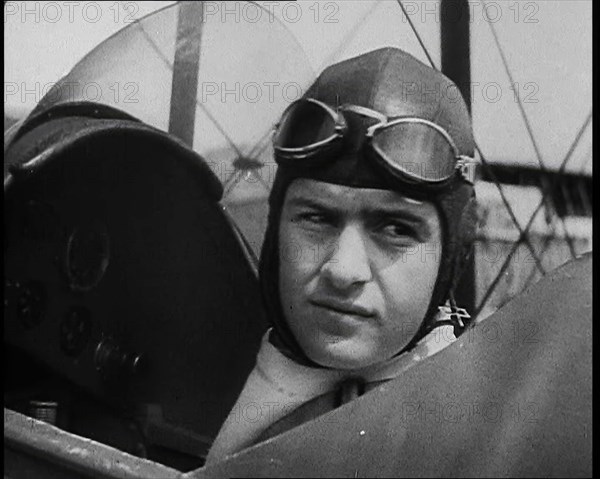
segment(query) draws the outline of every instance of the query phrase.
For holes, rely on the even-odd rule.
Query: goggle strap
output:
[[[389,119],[383,114],[371,109],[357,105],[344,105],[340,107],[340,111],[350,111],[356,113],[360,115],[379,120],[380,123],[385,123]]]

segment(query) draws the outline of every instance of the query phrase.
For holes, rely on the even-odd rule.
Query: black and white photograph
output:
[[[592,477],[592,182],[592,0],[88,1],[4,1],[4,479],[192,479],[242,477]]]

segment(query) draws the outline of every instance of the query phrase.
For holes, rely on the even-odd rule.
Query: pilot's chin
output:
[[[354,370],[359,370],[371,366],[377,362],[377,358],[369,352],[366,348],[358,346],[351,340],[342,339],[338,341],[333,340],[327,341],[307,353],[312,360],[322,366],[333,369]]]

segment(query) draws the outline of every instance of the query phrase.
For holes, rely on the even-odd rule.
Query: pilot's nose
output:
[[[368,282],[372,279],[372,274],[371,265],[367,249],[367,241],[360,227],[356,225],[347,225],[341,232],[338,238],[331,256],[323,265],[321,271],[323,277],[329,281],[334,288],[343,290],[355,285]]]

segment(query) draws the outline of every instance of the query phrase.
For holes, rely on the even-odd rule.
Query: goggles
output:
[[[326,104],[314,99],[300,99],[290,105],[284,112],[280,122],[275,128],[273,139],[275,158],[278,164],[294,166],[306,165],[311,166],[325,161],[332,154],[340,150],[348,131],[349,113],[373,119],[378,122],[367,128],[365,147],[373,153],[372,157],[376,163],[397,178],[411,183],[432,184],[442,184],[454,176],[457,170],[471,183],[474,179],[475,159],[461,154],[453,140],[446,130],[431,121],[416,117],[403,117],[391,118],[371,109],[355,105],[344,105],[335,110]]]

